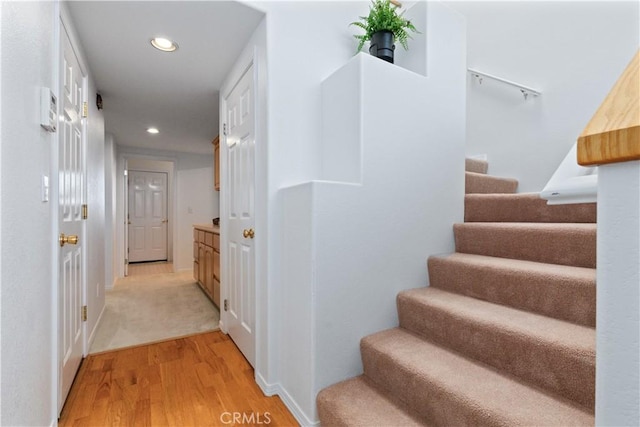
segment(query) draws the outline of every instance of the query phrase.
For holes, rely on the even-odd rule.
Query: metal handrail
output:
[[[528,95],[539,96],[543,93],[538,90],[509,80],[486,73],[470,68],[468,68],[468,72],[472,75],[477,78],[479,83],[482,84],[483,78],[487,78],[501,82],[515,87],[519,89],[523,95],[525,100],[530,96]]]

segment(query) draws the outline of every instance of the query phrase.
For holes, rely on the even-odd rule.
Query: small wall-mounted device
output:
[[[57,98],[49,88],[43,87],[41,90],[41,121],[40,125],[49,132],[56,132],[57,114]]]

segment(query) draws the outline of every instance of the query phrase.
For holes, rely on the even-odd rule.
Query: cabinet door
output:
[[[213,298],[213,280],[214,280],[213,276],[214,274],[213,249],[205,245],[205,273],[204,286],[207,292]]]
[[[213,249],[216,251],[220,252],[220,238],[219,234],[215,233],[213,235]]]
[[[199,246],[198,256],[199,262],[199,275],[198,280],[200,284],[204,286],[205,278],[206,276],[205,271],[206,263],[205,250],[206,246],[205,245],[201,243]]]
[[[220,308],[220,282],[216,279],[214,277],[213,282],[213,300],[216,305]]]
[[[193,276],[195,281],[198,282],[199,282],[199,263],[195,261],[193,263]]]
[[[220,255],[217,251],[213,251],[213,276],[219,281],[221,276],[220,275]]]

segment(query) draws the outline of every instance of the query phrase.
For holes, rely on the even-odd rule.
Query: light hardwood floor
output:
[[[298,424],[278,397],[265,397],[255,382],[253,370],[229,337],[218,331],[136,347],[91,355],[85,359],[79,371],[59,420],[59,426],[225,426],[244,425],[297,426]]]

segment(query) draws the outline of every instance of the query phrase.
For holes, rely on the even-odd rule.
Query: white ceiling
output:
[[[118,145],[197,153],[212,154],[211,142],[218,133],[219,89],[225,77],[262,18],[264,14],[242,4],[230,1],[71,1],[67,3],[90,69],[103,100],[106,131],[113,134]],[[150,45],[150,38],[162,36],[176,41],[180,48],[174,53],[161,52]],[[157,127],[161,132],[156,135],[147,134],[146,129],[151,126]],[[89,102],[95,102],[95,94],[89,94]]]

